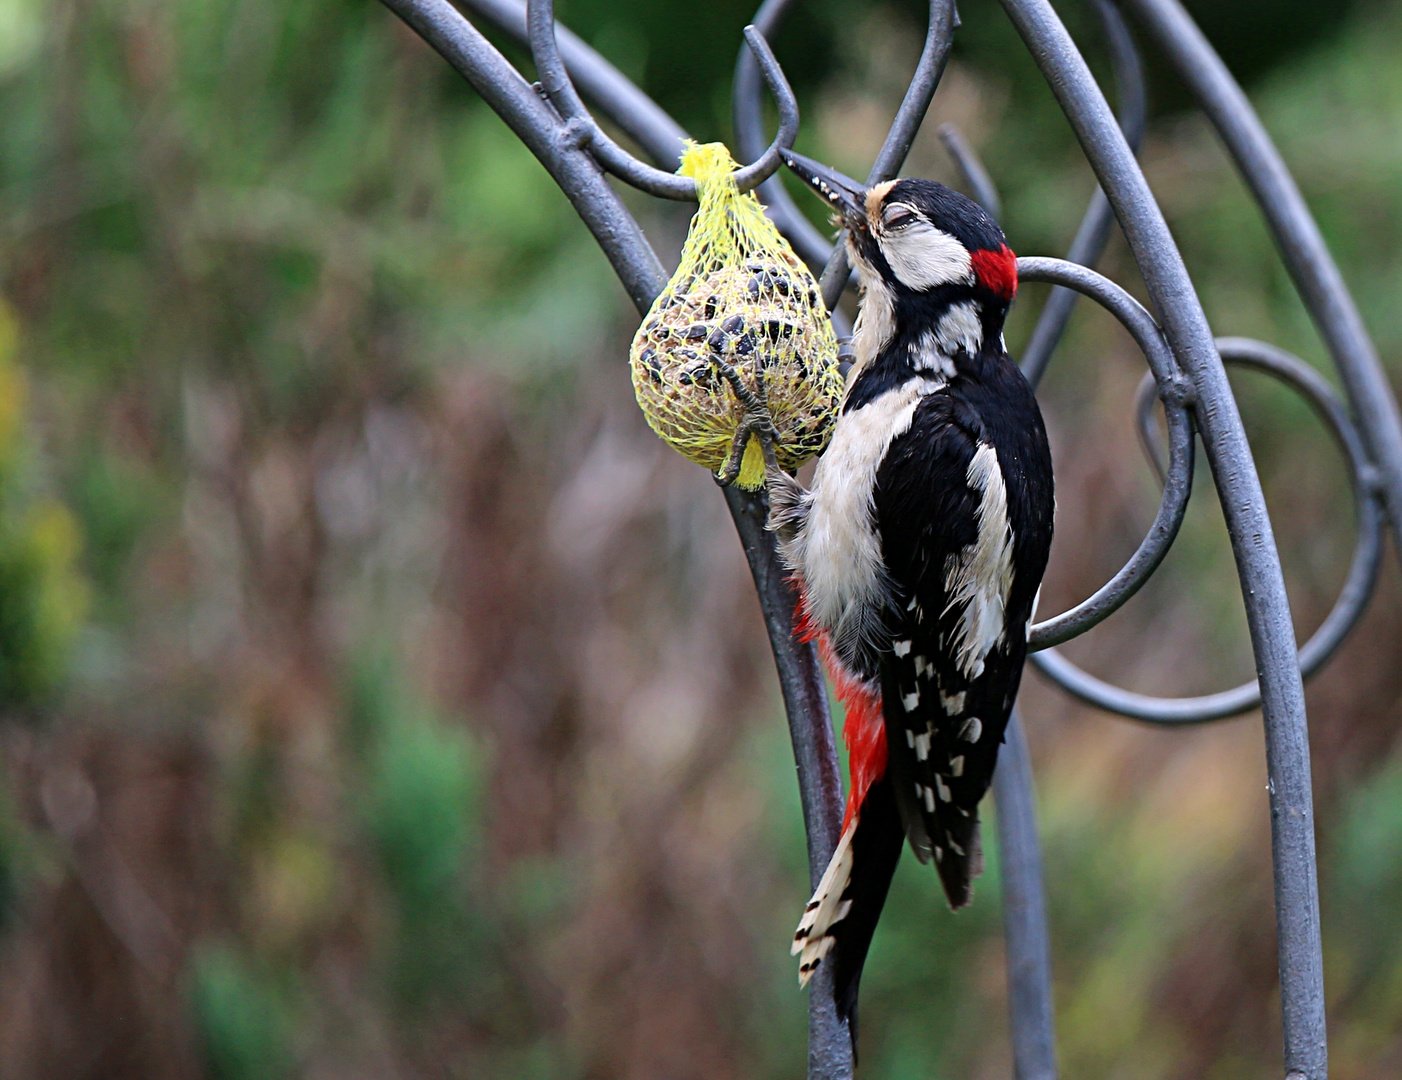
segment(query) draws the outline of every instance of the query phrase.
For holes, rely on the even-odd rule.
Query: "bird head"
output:
[[[835,222],[847,227],[847,248],[866,297],[865,306],[879,305],[893,324],[885,334],[938,326],[951,310],[973,308],[980,331],[974,352],[984,340],[998,340],[1005,315],[1017,289],[1016,260],[997,224],[977,203],[939,183],[921,179],[896,179],[867,187],[807,157],[786,150],[783,161],[834,209]]]

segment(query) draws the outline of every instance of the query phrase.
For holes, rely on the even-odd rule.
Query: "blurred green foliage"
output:
[[[355,673],[349,706],[353,732],[364,741],[363,765],[366,790],[363,815],[392,903],[396,930],[388,967],[394,991],[410,1014],[421,1010],[431,994],[476,1001],[488,995],[489,987],[481,984],[492,968],[490,952],[495,935],[489,900],[484,908],[473,901],[481,899],[480,762],[462,729],[448,726],[405,691],[388,664],[364,665]]]
[[[209,946],[196,957],[193,967],[195,1008],[211,1074],[218,1080],[277,1080],[290,1074],[294,1066],[293,1043],[296,1016],[290,1009],[289,993],[270,974],[258,971],[226,946]]]
[[[31,705],[57,689],[65,673],[71,647],[86,614],[88,590],[78,568],[80,537],[72,514],[54,498],[38,490],[33,468],[25,375],[15,361],[18,327],[10,308],[0,298],[0,711]]]

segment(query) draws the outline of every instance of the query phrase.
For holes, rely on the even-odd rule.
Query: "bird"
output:
[[[844,737],[849,749],[849,792],[840,840],[791,942],[803,986],[822,964],[831,963],[838,1011],[848,1022],[855,1054],[857,996],[862,970],[901,853],[907,841],[920,862],[933,862],[952,910],[967,905],[983,864],[978,805],[989,787],[1026,658],[1028,636],[1051,546],[1055,501],[1052,462],[1045,425],[1032,389],[1006,351],[1002,326],[1017,289],[1016,260],[1000,227],[978,204],[938,182],[908,177],[866,186],[798,153],[784,152],[784,163],[830,205],[858,277],[860,300],[852,337],[853,359],[832,436],[806,490],[767,453],[768,523],[798,591],[798,623],[802,636],[816,643],[845,711]]]

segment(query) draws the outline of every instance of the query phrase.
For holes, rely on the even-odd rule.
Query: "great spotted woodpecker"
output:
[[[998,225],[974,202],[935,182],[905,178],[867,188],[801,155],[787,153],[785,163],[829,202],[847,229],[847,248],[863,293],[853,335],[854,358],[838,420],[809,490],[770,464],[771,526],[801,591],[800,625],[816,640],[847,711],[844,734],[850,753],[850,786],[842,837],[794,936],[802,985],[825,961],[834,965],[838,1006],[854,1025],[860,973],[905,839],[923,863],[933,859],[952,909],[965,906],[982,866],[978,806],[989,786],[1024,664],[1028,631],[1049,552],[1054,508],[1052,465],[1044,425],[1032,391],[1006,351],[1001,330],[1017,286],[1016,262]]]

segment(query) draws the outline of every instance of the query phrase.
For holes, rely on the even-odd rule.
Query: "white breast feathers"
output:
[[[873,498],[876,471],[891,442],[907,431],[922,396],[940,389],[944,384],[918,377],[839,417],[830,446],[817,465],[803,529],[784,552],[787,561],[803,577],[810,615],[825,630],[840,656],[846,659],[860,642],[875,646],[881,611],[889,598],[889,586],[882,563],[881,544],[875,530]]]

